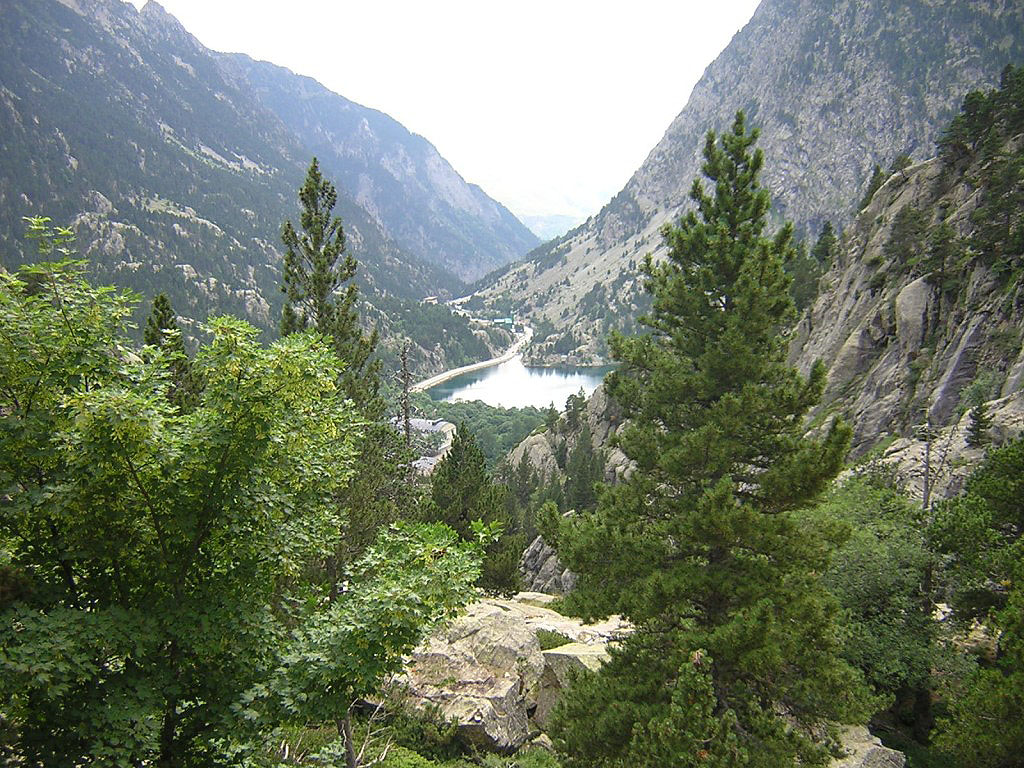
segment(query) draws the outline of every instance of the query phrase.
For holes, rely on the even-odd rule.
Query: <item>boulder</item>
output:
[[[537,536],[524,552],[520,561],[520,568],[526,588],[531,591],[559,595],[571,591],[576,581],[576,575],[562,566],[555,550],[546,543],[541,536]]]
[[[558,477],[560,473],[557,460],[546,432],[544,433],[530,435],[512,450],[509,457],[509,463],[511,467],[517,467],[524,457],[537,473],[539,478],[543,482],[548,482],[553,478]]]
[[[569,650],[549,661],[541,651],[536,632],[542,629],[563,634],[583,649],[573,652],[587,666],[605,655],[605,644],[629,631],[629,625],[615,616],[599,624],[588,625],[539,605],[548,596],[523,592],[515,600],[487,599],[470,605],[465,614],[438,631],[413,651],[401,681],[406,687],[411,704],[418,707],[437,706],[446,718],[457,720],[460,738],[469,745],[491,751],[512,752],[537,735],[530,716],[538,709],[542,677],[548,677],[545,705],[549,711],[566,676],[564,670],[576,662],[568,660]]]
[[[865,726],[846,726],[841,734],[840,745],[846,756],[831,760],[829,768],[903,768],[906,762],[904,753],[884,747],[878,738],[872,735]]]

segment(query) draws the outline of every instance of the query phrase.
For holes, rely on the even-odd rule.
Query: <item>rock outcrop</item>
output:
[[[530,591],[554,595],[562,595],[572,590],[576,582],[576,575],[561,564],[555,551],[539,534],[523,553],[520,563],[520,569],[526,589]]]
[[[604,451],[604,481],[613,483],[620,481],[632,471],[631,462],[621,450],[609,444],[623,426],[622,410],[608,397],[603,384],[598,386],[587,401],[584,416],[590,431],[592,445],[595,451]],[[546,431],[528,436],[510,452],[508,460],[511,467],[516,467],[524,459],[530,463],[542,483],[548,483],[555,479],[563,480],[563,468],[559,462],[559,455],[566,458],[576,445],[582,429],[569,430],[561,428],[556,432]]]
[[[829,768],[903,768],[906,762],[904,753],[884,747],[879,739],[871,734],[865,726],[849,726],[844,728],[841,737],[840,746],[847,756],[832,760]]]
[[[445,717],[456,720],[459,736],[468,744],[485,750],[510,753],[527,744],[550,744],[543,730],[558,699],[576,671],[599,669],[609,658],[608,646],[632,630],[627,623],[614,616],[598,624],[585,624],[544,607],[554,599],[550,595],[522,592],[512,600],[486,599],[471,605],[463,615],[427,639],[412,653],[403,680],[413,706],[436,705]],[[840,745],[846,756],[833,761],[829,768],[904,768],[904,755],[886,748],[863,727],[847,727],[842,732]],[[563,635],[569,642],[542,651],[536,634],[542,630]]]
[[[491,751],[512,752],[540,734],[534,716],[538,710],[548,714],[568,677],[567,670],[576,664],[590,668],[607,654],[606,645],[630,630],[625,623],[614,617],[603,623],[588,625],[543,607],[552,597],[535,593],[521,593],[513,600],[487,599],[471,605],[466,613],[421,644],[412,654],[403,679],[413,705],[436,705],[444,716],[457,721],[459,736],[468,744]],[[552,651],[542,651],[536,634],[541,630],[565,636],[570,642]]]
[[[821,293],[794,333],[789,359],[806,373],[818,359],[829,368],[824,398],[813,418],[823,425],[831,414],[840,414],[854,427],[853,456],[862,455],[888,435],[910,438],[916,425],[930,423],[934,429],[957,423],[968,406],[963,394],[970,387],[980,387],[983,399],[1010,396],[1024,384],[1024,286],[995,272],[982,257],[960,257],[953,276],[920,267],[940,227],[945,227],[944,241],[970,255],[974,252],[971,239],[978,227],[974,214],[983,195],[976,182],[980,163],[955,171],[937,157],[892,174],[844,237],[836,263],[821,280]],[[916,220],[919,234],[909,238],[899,230],[900,221]],[[909,260],[892,244],[903,239],[912,243]]]
[[[969,413],[965,413],[957,422],[936,432],[929,444],[919,436],[896,439],[882,453],[880,462],[893,468],[910,496],[916,499],[923,499],[927,480],[929,500],[935,501],[956,496],[962,491],[966,480],[984,457],[985,449],[967,445]],[[986,403],[991,422],[988,434],[992,446],[1001,446],[1024,434],[1024,392],[1018,392],[1013,395]]]

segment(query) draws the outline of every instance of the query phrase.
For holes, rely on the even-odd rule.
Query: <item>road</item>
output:
[[[512,359],[533,336],[533,328],[526,326],[524,330],[501,356],[446,371],[416,383],[410,387],[410,391],[415,392],[424,391],[465,373],[472,372],[497,365]]]

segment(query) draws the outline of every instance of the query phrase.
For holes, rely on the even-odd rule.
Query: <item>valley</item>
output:
[[[764,0],[678,104],[676,117],[620,192],[584,222],[553,210],[529,218],[538,234],[576,226],[546,243],[424,138],[386,113],[333,92],[316,79],[248,54],[212,51],[156,0],[6,0],[0,21],[0,765],[31,768],[83,765],[280,768],[1017,768],[1024,733],[1024,4],[1002,0]],[[442,117],[446,96],[473,101],[469,75],[489,72],[482,5],[466,17],[466,49],[434,51],[458,64],[421,96]],[[337,46],[370,34],[381,53],[364,64],[410,76],[435,64],[391,46],[406,19],[397,12],[390,29],[338,28]],[[491,79],[511,110],[540,109],[515,83]],[[592,6],[563,37],[565,61],[600,9]],[[548,74],[565,91],[582,74],[567,65]],[[678,89],[675,71],[641,71],[664,89]],[[606,84],[609,121],[617,108],[615,86]],[[304,24],[327,22],[297,3]],[[549,106],[536,121],[569,120]],[[530,180],[555,200],[554,180]]]

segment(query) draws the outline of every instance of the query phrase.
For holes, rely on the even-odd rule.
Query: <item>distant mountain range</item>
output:
[[[154,1],[139,11],[120,0],[5,0],[0,22],[0,262],[8,268],[35,257],[23,240],[23,216],[48,215],[59,223],[75,223],[79,253],[88,257],[96,277],[151,295],[164,290],[185,320],[203,320],[212,312],[239,313],[265,329],[275,329],[280,305],[280,227],[285,217],[298,218],[297,192],[311,158],[318,154],[324,173],[336,183],[349,247],[361,263],[360,278],[371,302],[459,292],[465,282],[525,254],[540,241],[506,209],[460,177],[429,143],[380,112],[353,103],[314,82],[273,65],[208,51]]]
[[[689,189],[699,173],[705,132],[727,130],[739,108],[761,132],[759,145],[765,152],[764,182],[771,194],[776,221],[793,220],[802,236],[814,236],[825,219],[843,227],[851,220],[876,163],[886,169],[901,153],[919,161],[934,154],[935,142],[969,90],[995,83],[1006,64],[1024,62],[1024,4],[1002,0],[827,0],[763,0],[751,19],[707,70],[665,135],[625,187],[600,212],[572,231],[534,250],[525,261],[485,278],[477,302],[515,308],[539,326],[530,355],[542,362],[594,362],[607,353],[603,342],[611,328],[630,330],[645,301],[637,267],[647,253],[664,254],[660,230],[689,207]]]

